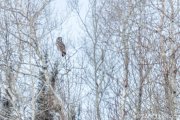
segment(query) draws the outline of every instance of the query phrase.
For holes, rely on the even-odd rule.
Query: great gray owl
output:
[[[62,37],[58,37],[56,40],[56,44],[59,51],[61,51],[62,55],[63,58],[66,54],[66,49],[64,44],[62,40]]]

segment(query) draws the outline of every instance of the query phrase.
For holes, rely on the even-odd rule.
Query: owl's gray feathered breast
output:
[[[65,45],[62,40],[62,37],[58,37],[56,40],[56,44],[59,51],[61,51],[63,57],[64,56],[66,55],[66,50]]]

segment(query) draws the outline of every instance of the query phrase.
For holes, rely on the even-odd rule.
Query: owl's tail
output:
[[[62,56],[63,58],[66,54],[66,52],[62,52]]]

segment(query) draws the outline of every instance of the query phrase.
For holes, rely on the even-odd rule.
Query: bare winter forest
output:
[[[180,120],[180,0],[63,0],[66,6],[62,5],[62,0],[0,0],[0,120]],[[56,39],[61,36],[65,46],[66,54],[61,55],[63,50],[57,47]],[[66,8],[65,12],[55,10],[53,6]],[[71,20],[72,15],[76,21]],[[70,22],[71,26],[65,27]],[[82,2],[82,1],[86,3],[86,8]],[[74,33],[68,32],[69,31],[74,31]],[[77,29],[73,29],[75,25]]]

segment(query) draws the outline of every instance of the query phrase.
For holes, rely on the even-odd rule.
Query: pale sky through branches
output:
[[[62,25],[61,33],[59,33],[63,35],[61,36],[65,38],[67,37],[74,41],[78,39],[78,37],[83,37],[78,34],[82,32],[82,30],[80,26],[81,23],[80,23],[78,19],[79,19],[75,13],[70,7],[69,2],[68,4],[68,0],[56,0],[54,1],[55,3],[55,13],[57,14],[58,18],[58,19],[62,20],[63,19],[65,21]],[[80,15],[81,13],[82,17],[84,17],[87,11],[88,5],[88,1],[86,0],[80,0],[79,3],[80,11]]]

